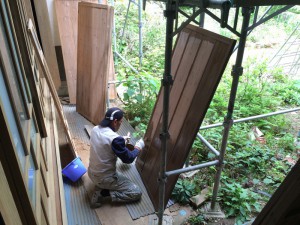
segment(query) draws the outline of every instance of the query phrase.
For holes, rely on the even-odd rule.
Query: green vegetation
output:
[[[172,197],[175,201],[180,202],[183,204],[185,204],[189,203],[189,199],[194,195],[196,194],[196,190],[195,192],[196,185],[192,182],[186,179],[184,180],[178,180],[178,182],[176,184],[172,194]]]
[[[188,224],[203,225],[208,224],[205,222],[205,218],[201,215],[200,214],[196,216],[194,216],[189,218],[188,223]]]
[[[220,190],[218,200],[228,217],[236,217],[237,224],[241,224],[260,211],[269,198],[265,193],[273,194],[293,165],[292,160],[297,160],[294,143],[295,137],[292,133],[290,120],[283,114],[262,119],[234,124],[231,129],[225,156],[225,166],[222,174]],[[151,115],[160,86],[160,80],[163,74],[164,58],[164,37],[165,21],[144,12],[143,49],[144,56],[142,67],[139,67],[138,52],[138,34],[137,10],[130,10],[126,31],[121,38],[123,22],[121,19],[116,25],[117,31],[118,50],[133,66],[139,70],[139,74],[135,73],[118,59],[116,69],[119,80],[126,81],[119,86],[123,91],[120,96],[124,104],[127,118],[136,129],[139,136],[144,133]],[[245,59],[243,64],[244,72],[240,79],[233,115],[235,119],[272,112],[281,109],[300,105],[300,80],[293,80],[284,74],[280,68],[268,68],[268,59],[264,60],[253,57]],[[188,203],[190,197],[204,188],[213,186],[215,167],[204,169],[189,179],[179,179],[173,191],[173,199],[184,204]],[[203,125],[223,122],[224,115],[226,116],[232,79],[230,66],[226,70],[203,121]],[[262,34],[275,30],[274,26],[284,27],[284,31],[290,31],[295,24],[292,16],[299,16],[299,8],[295,8],[272,21],[264,32],[255,32],[249,37],[249,41],[254,43],[263,39]],[[193,165],[213,160],[215,156],[199,140],[195,140],[192,148],[190,160]],[[201,133],[216,149],[220,149],[223,128],[219,127],[201,131]],[[126,8],[123,4],[116,4],[116,18],[125,18]],[[188,220],[188,224],[205,224],[204,218],[200,214]],[[252,130],[256,126],[264,135],[262,140],[254,139]],[[222,31],[226,36],[229,32]],[[286,22],[285,17],[291,18]]]
[[[219,200],[227,216],[233,216],[237,217],[237,223],[241,223],[248,219],[252,215],[258,212],[268,199],[266,196],[256,194],[254,191],[261,190],[271,194],[275,191],[291,168],[292,164],[285,160],[286,156],[291,155],[295,161],[297,160],[294,143],[294,137],[291,133],[290,127],[291,123],[283,114],[258,120],[254,120],[233,125],[228,142],[227,152],[225,158],[225,166],[222,175],[221,186]],[[281,70],[277,69],[273,70],[268,69],[265,62],[257,63],[256,59],[249,59],[244,65],[244,73],[240,80],[239,88],[237,96],[234,114],[234,118],[242,118],[267,113],[278,110],[279,107],[288,107],[299,105],[300,93],[299,81],[283,79]],[[226,110],[228,99],[228,90],[230,90],[230,83],[229,70],[224,75],[223,80],[219,86],[208,111],[206,115],[204,123],[210,124],[222,122],[222,116],[226,115]],[[194,143],[191,158],[195,164],[202,163],[211,160],[214,155],[208,151],[207,147],[203,146],[197,139]],[[213,146],[220,147],[222,135],[222,128],[208,129],[200,132]],[[249,134],[254,126],[259,128],[264,135],[265,143],[250,139]],[[208,171],[212,176],[208,176],[201,180],[200,186],[204,187],[213,185],[214,171]],[[196,175],[193,179],[198,180],[202,179]],[[287,95],[284,93],[292,91]]]
[[[126,112],[126,117],[133,127],[135,127],[141,137],[144,133],[146,128],[146,123],[147,125],[154,105],[159,88],[159,84],[158,80],[145,73],[141,72],[136,76],[130,75],[122,74],[122,70],[119,75],[125,82],[122,83],[123,87],[126,91],[124,92],[122,100],[124,104],[124,109]]]
[[[232,216],[236,216],[237,223],[241,223],[248,219],[248,220],[252,219],[248,216],[254,211],[255,212],[259,212],[261,208],[261,204],[257,201],[260,200],[260,196],[257,194],[246,188],[243,188],[240,184],[236,183],[231,183],[223,182],[223,186],[220,191],[220,195],[219,195],[222,200],[223,203],[223,207],[226,212],[228,217]]]

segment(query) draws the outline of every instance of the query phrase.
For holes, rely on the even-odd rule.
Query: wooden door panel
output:
[[[191,32],[189,40],[186,46],[176,74],[175,75],[174,83],[170,93],[170,102],[181,102],[180,99],[182,97],[183,93],[186,89],[184,88],[186,84],[188,76],[186,76],[186,72],[191,70],[194,61],[190,59],[194,59],[198,51],[199,45],[200,47],[201,40],[196,38]],[[155,167],[155,164],[160,161],[160,154],[156,154],[161,150],[161,142],[159,136],[161,132],[162,116],[160,113],[160,119],[159,126],[156,127],[156,131],[153,140],[151,144],[151,151],[148,152],[148,156],[144,166],[148,168]],[[177,117],[175,118],[180,120],[178,121],[173,120],[173,123],[168,124],[173,125],[174,131],[172,136],[172,140],[176,139],[180,130],[180,126],[176,126],[183,120],[185,116],[183,114],[182,118],[178,118],[182,115],[182,110],[176,110],[178,104],[170,104],[169,109],[169,118],[171,121],[173,117]],[[155,172],[150,174],[146,174],[148,178],[152,176],[153,181],[157,175]],[[151,186],[151,188],[155,188],[155,186]],[[183,102],[184,105],[187,102]],[[157,169],[159,170],[159,166]],[[176,129],[179,128],[179,130]],[[170,139],[169,142],[170,145]]]
[[[70,100],[70,103],[76,104],[77,72],[77,47],[78,25],[78,4],[79,0],[55,0],[55,6],[58,24],[58,27],[61,44],[66,76],[67,83]],[[98,0],[82,0],[85,2],[91,2],[98,3]]]
[[[182,168],[203,119],[231,54],[235,41],[194,26],[188,25],[179,35],[172,57],[172,74],[174,82],[170,92],[169,119],[169,131],[170,137],[167,143],[167,171]],[[163,98],[163,92],[161,90],[157,99],[145,136],[146,147],[136,162],[136,166],[141,176],[156,210],[158,209],[158,204],[159,200],[158,191],[159,186],[157,180],[160,169],[160,163],[161,142],[160,137],[162,120]],[[167,203],[169,198],[179,176],[172,176],[167,179],[165,198],[165,203]]]
[[[148,125],[146,133],[144,137],[145,143],[145,149],[143,150],[143,154],[140,155],[139,159],[136,163],[139,165],[138,168],[142,169],[144,165],[144,162],[147,157],[149,147],[151,144],[151,137],[153,137],[156,131],[157,127],[161,127],[161,124],[159,125],[161,119],[163,107],[163,100],[162,89],[161,89],[157,98],[157,100],[154,108],[156,109],[152,114],[150,121]],[[171,74],[173,79],[175,78],[177,70],[180,64],[180,61],[183,55],[183,53],[187,44],[187,41],[189,37],[189,33],[181,33],[177,41],[176,46],[173,53],[171,69]]]
[[[111,60],[109,58],[111,55],[111,37],[113,14],[113,8],[106,5],[80,2],[79,4],[78,33],[78,69],[77,80],[78,78],[77,87],[77,106],[76,110],[82,115],[95,124],[98,124],[104,116],[106,109],[107,89],[107,85],[110,69]]]

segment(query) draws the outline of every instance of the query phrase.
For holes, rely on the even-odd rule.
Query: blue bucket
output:
[[[83,164],[80,158],[78,157],[76,157],[73,161],[66,166],[62,171],[62,174],[69,178],[71,181],[75,182],[81,178],[86,172],[87,170]]]

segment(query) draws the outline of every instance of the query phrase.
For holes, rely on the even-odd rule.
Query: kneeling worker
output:
[[[115,107],[107,110],[105,117],[101,122],[100,125],[94,127],[91,133],[90,142],[91,146],[90,151],[90,157],[89,161],[88,174],[90,178],[96,186],[96,191],[92,194],[91,201],[91,207],[94,208],[100,207],[103,199],[110,197],[112,202],[130,202],[139,200],[142,194],[139,187],[127,178],[116,172],[116,168],[117,156],[121,159],[123,163],[131,164],[144,147],[144,143],[142,139],[136,142],[133,152],[126,147],[126,137],[121,136],[116,133],[120,128],[123,118],[124,112],[120,109]]]

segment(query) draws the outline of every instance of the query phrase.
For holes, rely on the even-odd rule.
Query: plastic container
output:
[[[131,151],[135,150],[134,149],[134,146],[133,145],[128,143],[127,145],[126,143],[126,147]]]
[[[81,178],[86,172],[87,170],[83,164],[80,158],[78,157],[76,157],[73,161],[66,166],[62,171],[63,176],[64,175],[72,181],[75,182]]]

